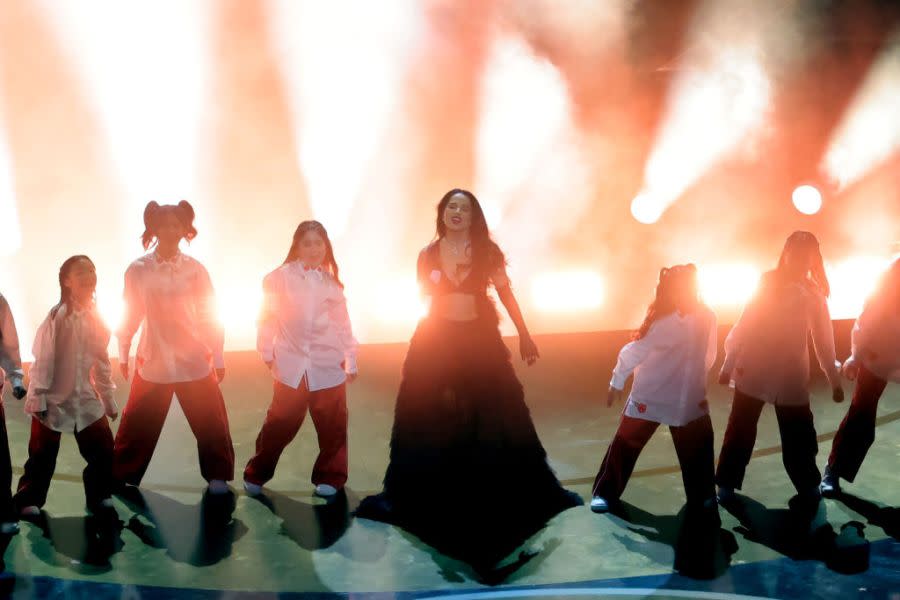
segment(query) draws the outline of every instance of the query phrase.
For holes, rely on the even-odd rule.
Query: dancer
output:
[[[853,482],[864,459],[875,438],[875,424],[878,402],[888,382],[900,383],[900,258],[893,264],[883,278],[877,291],[868,301],[852,330],[852,354],[845,362],[842,369],[844,375],[850,380],[857,380],[849,409],[836,434],[820,488],[823,494],[834,494],[840,492],[840,478]]]
[[[649,307],[645,319],[633,341],[621,348],[609,387],[607,405],[620,400],[626,380],[634,371],[635,380],[615,435],[607,451],[595,480],[590,508],[595,512],[606,512],[621,496],[642,450],[660,424],[668,424],[680,464],[689,508],[711,508],[716,506],[714,478],[713,433],[706,396],[707,373],[714,363],[717,352],[716,316],[699,300],[696,266],[689,264],[661,269],[654,300]]]
[[[2,391],[4,377],[11,384],[13,397],[20,400],[26,396],[26,389],[23,383],[24,376],[21,363],[18,334],[10,307],[4,296],[0,295],[0,370],[0,391]],[[10,535],[19,531],[11,489],[12,481],[12,468],[3,405],[0,401],[0,533]]]
[[[263,279],[264,304],[258,328],[257,349],[274,376],[274,396],[256,443],[256,452],[247,465],[244,474],[244,486],[249,495],[259,495],[265,483],[271,479],[282,452],[299,431],[308,409],[317,432],[320,451],[311,474],[316,495],[332,498],[347,482],[348,470],[346,382],[357,377],[357,343],[353,336],[344,293],[331,243],[324,227],[318,221],[303,221],[296,229],[285,263]]]
[[[716,476],[719,501],[724,503],[734,498],[734,490],[741,488],[746,467],[750,460],[757,433],[757,423],[763,406],[767,403],[774,405],[780,431],[784,466],[802,502],[819,500],[820,473],[815,462],[818,447],[812,413],[809,406],[809,360],[807,340],[811,332],[820,367],[825,373],[832,388],[832,397],[835,402],[843,402],[844,396],[836,363],[832,325],[826,299],[830,292],[818,241],[812,233],[797,231],[788,237],[776,268],[763,275],[758,292],[746,307],[725,341],[726,357],[719,376],[720,383],[734,382],[734,398],[718,463]]]
[[[390,521],[418,531],[440,526],[447,551],[458,555],[477,546],[476,535],[486,544],[477,560],[485,567],[519,540],[514,530],[527,536],[560,511],[583,503],[578,496],[563,489],[549,465],[524,400],[524,393],[498,329],[498,314],[486,291],[492,284],[519,333],[520,356],[531,366],[540,355],[527,329],[505,271],[505,255],[491,238],[481,207],[473,194],[456,188],[445,194],[437,206],[436,240],[420,252],[417,271],[421,287],[430,300],[428,315],[420,322],[410,342],[397,399],[390,448],[390,462],[385,475],[383,493],[364,499],[356,515]],[[488,544],[499,544],[498,554],[489,555]]]
[[[107,418],[115,420],[118,414],[108,352],[110,333],[97,311],[95,296],[97,278],[94,264],[87,256],[79,255],[67,259],[59,269],[60,301],[51,310],[37,331],[33,349],[35,361],[30,372],[29,391],[24,410],[32,417],[27,459],[14,501],[23,517],[37,517],[46,500],[55,468],[62,433],[74,433],[80,452],[87,462],[83,477],[87,507],[92,513],[111,517],[116,516],[111,497],[113,485],[113,437]]]
[[[128,357],[132,339],[139,326],[143,326],[137,350],[134,375],[129,396],[115,440],[114,476],[121,482],[137,486],[145,474],[166,418],[172,398],[175,393],[197,440],[201,473],[213,495],[229,492],[227,481],[233,479],[234,453],[223,396],[218,385],[224,377],[223,332],[215,317],[214,293],[208,273],[202,264],[178,250],[181,240],[191,241],[196,235],[193,207],[183,200],[178,205],[161,205],[151,201],[145,208],[142,242],[145,249],[155,249],[130,264],[125,275],[125,317],[118,333],[120,370],[127,381],[129,374]]]

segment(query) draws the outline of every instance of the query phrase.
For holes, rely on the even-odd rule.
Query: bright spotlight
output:
[[[875,289],[882,275],[890,265],[890,260],[882,257],[864,256],[857,256],[848,258],[833,264],[826,265],[826,271],[831,289],[831,295],[828,302],[832,319],[848,319],[857,317],[861,312],[866,300]]]
[[[822,204],[822,194],[815,186],[804,184],[795,188],[792,194],[792,200],[795,207],[799,212],[808,215],[816,214],[821,208]]]
[[[237,287],[221,289],[216,291],[217,315],[222,325],[232,334],[236,332],[244,334],[248,331],[255,332],[257,321],[263,302],[263,289],[253,286],[247,287]]]
[[[714,307],[732,307],[744,305],[749,301],[757,289],[761,273],[756,267],[748,264],[715,264],[698,266],[698,283],[700,290],[700,294],[705,303]]]
[[[377,290],[376,300],[374,304],[375,316],[383,322],[391,324],[414,324],[427,314],[427,306],[422,297],[418,284],[414,278],[397,277],[389,280]]]
[[[666,206],[655,200],[647,192],[642,192],[635,197],[631,204],[631,215],[638,221],[644,224],[654,224],[662,215]]]
[[[573,312],[590,310],[598,307],[602,304],[604,289],[602,278],[595,272],[588,270],[569,270],[558,272],[539,274],[533,278],[531,288],[533,305],[540,310],[547,312]]]

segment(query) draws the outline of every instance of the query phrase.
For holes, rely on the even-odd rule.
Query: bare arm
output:
[[[513,292],[505,269],[501,267],[495,273],[492,278],[495,287],[500,300],[517,330],[520,340],[520,353],[522,358],[529,365],[533,364],[540,356],[537,348],[529,333],[516,298]]]
[[[146,311],[142,294],[139,287],[137,270],[133,267],[129,267],[125,274],[124,296],[124,316],[116,334],[118,342],[118,354],[120,370],[126,381],[129,376],[128,359],[133,338],[144,319]]]

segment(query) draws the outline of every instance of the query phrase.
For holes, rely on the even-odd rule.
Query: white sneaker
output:
[[[820,484],[819,489],[820,493],[824,496],[835,495],[840,493],[840,482],[838,477],[830,473],[830,470],[826,467],[824,476]]]
[[[337,494],[338,490],[334,487],[330,485],[326,484],[318,484],[315,488],[315,494],[320,497],[327,498],[332,497]]]
[[[216,495],[223,495],[228,493],[230,489],[227,483],[224,480],[214,479],[209,481],[208,490],[211,494]]]
[[[32,505],[31,506],[27,506],[21,509],[20,515],[24,517],[32,517],[40,515],[41,512],[39,507]]]
[[[3,522],[0,526],[0,533],[7,535],[14,535],[20,532],[19,524],[15,522]]]
[[[598,496],[594,496],[591,501],[590,506],[591,511],[598,513],[603,513],[608,512],[609,508],[609,504],[605,498]]]
[[[734,488],[723,486],[718,487],[717,499],[720,504],[726,503],[734,500],[736,496]]]
[[[243,483],[243,486],[246,492],[249,496],[254,497],[258,496],[262,494],[262,485],[255,484],[245,480]]]

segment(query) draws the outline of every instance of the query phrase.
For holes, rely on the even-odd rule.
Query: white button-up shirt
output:
[[[179,252],[170,260],[162,260],[154,253],[143,256],[132,263],[125,272],[125,317],[117,333],[120,361],[127,361],[133,337],[139,326],[143,325],[136,356],[137,369],[143,379],[153,383],[172,383],[194,381],[208,377],[213,368],[224,368],[224,333],[216,315],[214,291],[207,271],[200,262]]]
[[[0,389],[2,389],[2,378],[7,378],[13,387],[22,386],[24,377],[21,363],[18,334],[10,307],[6,299],[0,294],[0,368],[2,372],[0,376]]]
[[[722,370],[731,374],[733,384],[743,393],[772,404],[797,406],[809,403],[808,387],[810,376],[807,339],[811,333],[819,363],[833,387],[840,385],[839,371],[836,365],[833,329],[825,297],[812,283],[797,282],[782,285],[779,289],[761,293],[748,304],[727,337],[725,343],[726,356]]]
[[[852,356],[855,361],[865,366],[872,373],[883,380],[900,383],[900,307],[896,303],[884,302],[869,302],[855,323],[851,334],[852,344]]]
[[[111,379],[111,369],[107,350],[110,333],[95,310],[71,311],[64,303],[54,315],[49,314],[37,331],[33,349],[35,360],[31,370],[28,397],[25,404],[25,411],[39,418],[48,428],[61,432],[81,431],[104,416],[108,412],[119,412],[113,394],[116,388]]]
[[[615,389],[623,389],[629,376],[634,372],[634,382],[624,411],[627,416],[673,426],[682,426],[708,413],[706,394],[707,373],[715,361],[717,352],[717,338],[716,317],[707,307],[700,305],[695,311],[686,314],[674,313],[660,318],[651,325],[644,337],[626,344],[620,351],[610,384]]]
[[[278,268],[266,276],[263,281],[264,303],[258,327],[257,348],[263,360],[272,364],[273,375],[279,382],[296,389],[306,375],[309,390],[314,391],[339,385],[346,380],[346,373],[357,373],[357,342],[353,335],[343,291],[330,274],[314,269],[307,270],[301,262],[294,261]]]

